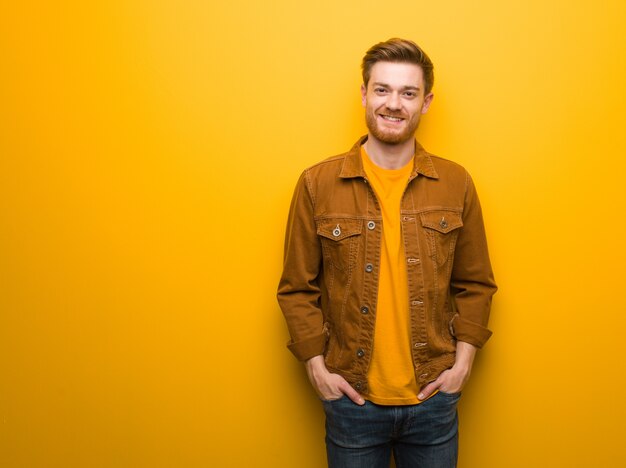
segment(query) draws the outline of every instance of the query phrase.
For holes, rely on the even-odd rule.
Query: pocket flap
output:
[[[318,235],[332,240],[339,241],[348,237],[361,234],[362,230],[363,222],[362,220],[339,218],[330,218],[326,219],[318,220],[317,231]]]
[[[444,234],[448,233],[463,226],[462,218],[459,212],[447,210],[434,210],[420,213],[421,223],[423,227],[432,229]]]

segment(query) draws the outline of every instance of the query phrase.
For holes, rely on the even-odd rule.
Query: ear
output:
[[[422,106],[421,113],[422,114],[426,114],[434,98],[434,94],[431,92],[425,97],[424,102]]]
[[[366,97],[367,91],[365,84],[362,84],[360,88],[362,101],[362,106],[365,107],[366,107],[367,99]]]

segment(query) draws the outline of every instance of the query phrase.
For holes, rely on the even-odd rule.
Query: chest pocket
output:
[[[349,270],[354,264],[356,260],[358,249],[358,241],[362,233],[363,224],[363,220],[358,220],[347,218],[325,218],[317,221],[317,233],[320,239],[325,262],[337,269],[342,270]]]
[[[463,225],[460,212],[449,210],[431,210],[420,213],[420,221],[428,240],[430,257],[435,261],[437,266],[441,267],[453,257],[456,242],[460,229]]]

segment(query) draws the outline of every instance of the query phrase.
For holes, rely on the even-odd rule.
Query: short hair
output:
[[[426,53],[413,41],[399,38],[391,38],[386,41],[378,43],[371,47],[366,53],[362,61],[362,73],[364,86],[367,86],[370,78],[371,70],[374,64],[381,61],[389,62],[410,63],[418,65],[422,69],[425,85],[424,95],[428,94],[432,89],[434,82],[434,67],[432,62]]]

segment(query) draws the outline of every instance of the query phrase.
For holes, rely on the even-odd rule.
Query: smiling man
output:
[[[433,100],[433,65],[427,55],[411,40],[392,39],[370,47],[362,61],[363,81],[361,91],[368,132],[349,152],[327,159],[304,171],[297,185],[290,209],[285,245],[284,267],[277,295],[291,335],[289,349],[306,364],[309,380],[323,402],[326,417],[326,446],[330,468],[389,467],[392,453],[397,467],[456,467],[458,439],[457,401],[469,377],[476,350],[484,345],[491,333],[487,328],[491,299],[496,290],[489,259],[480,205],[470,175],[459,165],[426,152],[414,138],[422,115],[427,112]]]

